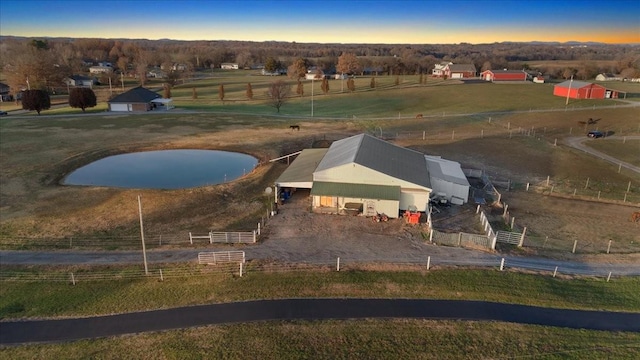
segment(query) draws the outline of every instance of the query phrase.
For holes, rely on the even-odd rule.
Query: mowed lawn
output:
[[[149,333],[55,344],[28,345],[0,348],[0,356],[9,359],[89,358],[114,359],[129,358],[162,359],[221,358],[284,359],[388,358],[437,359],[466,358],[509,358],[525,354],[542,358],[583,359],[633,359],[640,355],[640,334],[579,330],[493,322],[399,319],[361,320],[298,321],[286,322],[272,321],[247,324],[233,324]],[[616,278],[607,283],[604,279],[564,278],[490,270],[439,270],[422,273],[417,271],[299,271],[280,273],[249,272],[242,278],[217,274],[184,278],[154,279],[95,281],[80,281],[74,286],[67,283],[3,281],[0,290],[0,308],[3,319],[60,316],[82,316],[207,303],[256,299],[316,297],[471,299],[537,305],[589,309],[615,309],[623,311],[638,311],[640,307],[640,285],[637,278]]]
[[[614,139],[616,140],[608,139],[597,139],[597,141],[593,141],[585,142],[586,145],[605,154],[609,155],[636,166],[640,166],[640,140]]]

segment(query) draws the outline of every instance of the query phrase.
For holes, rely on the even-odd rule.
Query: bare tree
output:
[[[270,84],[267,90],[266,95],[269,101],[270,106],[275,107],[278,113],[282,105],[286,102],[291,91],[291,86],[284,81],[278,80]]]
[[[171,85],[167,83],[164,83],[163,86],[163,98],[167,99],[171,98]]]

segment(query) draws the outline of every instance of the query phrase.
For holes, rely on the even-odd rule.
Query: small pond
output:
[[[253,170],[257,164],[257,159],[249,155],[240,153],[212,150],[199,150],[183,149],[181,150],[166,150],[131,153],[112,156],[91,163],[74,171],[63,180],[63,185],[80,185],[143,189],[176,189],[191,188],[222,183],[234,180]]]

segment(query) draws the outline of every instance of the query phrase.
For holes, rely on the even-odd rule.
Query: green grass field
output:
[[[289,272],[269,272],[253,269],[253,265],[247,264],[246,275],[241,278],[227,274],[211,274],[194,268],[188,276],[172,277],[172,266],[164,267],[165,280],[161,283],[158,269],[153,270],[149,279],[139,278],[130,279],[120,278],[128,270],[124,268],[110,268],[111,279],[100,281],[90,281],[91,274],[100,272],[99,268],[67,270],[49,269],[44,271],[57,273],[69,281],[2,281],[0,292],[0,318],[87,316],[202,304],[246,300],[309,297],[411,298],[486,300],[500,302],[565,308],[640,311],[640,278],[617,278],[610,282],[603,279],[581,278],[564,279],[545,276],[487,270],[440,270],[423,273],[417,270],[407,271],[371,271],[351,270],[336,272],[328,270],[300,270]],[[75,286],[71,285],[71,272],[77,281]],[[38,269],[25,269],[32,272]]]
[[[425,358],[512,357],[524,354],[547,359],[600,359],[605,356],[621,359],[632,359],[640,354],[640,334],[577,330],[492,322],[444,321],[391,319],[377,320],[267,322],[214,326],[55,344],[28,345],[0,348],[0,356],[13,359],[66,358],[158,358],[175,359],[198,358],[258,358],[262,359],[335,358],[361,357],[372,358]],[[80,281],[74,286],[67,283],[2,281],[0,289],[0,315],[2,319],[81,316],[199,304],[256,299],[311,297],[347,297],[469,299],[586,309],[610,309],[637,312],[640,308],[640,284],[637,278],[617,278],[609,282],[600,279],[578,278],[552,278],[548,276],[486,270],[440,270],[423,273],[412,271],[300,271],[280,273],[249,272],[242,278],[227,275],[215,274],[185,278],[122,280],[100,281]],[[48,269],[55,272],[62,269]]]

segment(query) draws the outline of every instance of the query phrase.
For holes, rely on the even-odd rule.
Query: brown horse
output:
[[[631,217],[631,221],[634,222],[639,222],[640,220],[640,212],[636,212],[632,213]]]
[[[423,118],[423,114],[418,114],[414,117],[417,118]]]

